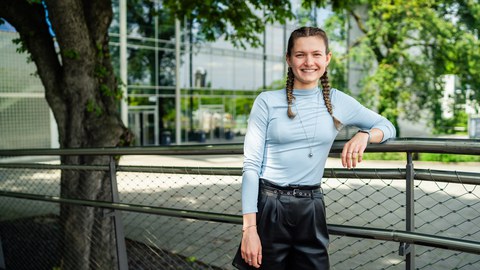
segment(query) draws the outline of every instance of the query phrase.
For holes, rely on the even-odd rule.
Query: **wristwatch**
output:
[[[371,134],[370,130],[358,130],[357,134],[358,133],[364,133],[368,134],[368,138],[367,143],[370,143],[371,135]]]

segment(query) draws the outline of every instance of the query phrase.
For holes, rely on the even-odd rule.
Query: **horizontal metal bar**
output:
[[[129,172],[152,173],[186,174],[197,175],[217,175],[242,176],[242,168],[236,167],[184,167],[162,166],[118,166],[117,171]],[[323,177],[328,178],[349,179],[347,178],[381,180],[387,179],[396,180],[404,180],[406,176],[406,170],[401,168],[395,169],[357,169],[325,168]],[[480,185],[480,173],[457,171],[450,171],[423,169],[415,169],[415,180],[455,183],[463,184]],[[43,164],[21,163],[0,163],[0,168],[25,169],[72,170],[101,171],[109,171],[109,166],[90,165],[88,166],[80,165]]]
[[[180,174],[203,175],[214,175],[237,176],[242,176],[242,168],[236,167],[179,167],[157,166],[153,167],[137,166],[118,166],[117,171],[131,172],[154,173],[161,173]]]
[[[222,145],[177,145],[169,146],[147,147],[101,148],[89,148],[67,149],[26,149],[4,150],[0,150],[0,156],[59,156],[106,155],[104,156],[113,155],[191,155],[222,155],[243,154],[243,146],[240,144],[224,144]]]
[[[419,138],[396,138],[387,140],[385,143],[379,144],[369,144],[365,151],[368,152],[390,152],[435,153],[464,154],[469,155],[476,155],[480,154],[480,140],[476,139],[451,139]],[[346,141],[336,141],[331,148],[331,153],[341,153],[341,152]]]
[[[347,236],[389,241],[402,242],[440,248],[444,249],[453,250],[471,253],[480,254],[480,242],[461,239],[458,239],[414,232],[391,230],[341,225],[328,225],[329,233],[341,236]]]
[[[55,156],[78,155],[220,155],[243,154],[243,144],[239,143],[233,143],[231,144],[180,145],[149,147],[126,147],[120,148],[116,147],[106,148],[57,149],[22,149],[0,150],[0,156]],[[480,140],[466,139],[442,139],[400,138],[395,138],[387,141],[381,144],[370,144],[365,151],[370,152],[412,152],[435,153],[466,154],[469,155],[480,155]],[[338,140],[334,142],[330,152],[333,153],[341,153],[346,140]]]
[[[354,169],[330,168],[325,168],[323,178],[348,178],[371,179],[401,179],[405,180],[406,173],[405,170],[400,168],[396,169]]]
[[[0,168],[6,168],[25,169],[58,170],[79,170],[100,171],[108,171],[109,169],[108,165],[73,165],[51,164],[28,163],[27,163],[0,163]]]
[[[119,203],[103,202],[99,201],[72,199],[68,199],[52,196],[23,193],[16,192],[0,191],[0,196],[50,202],[55,203],[63,203],[67,204],[118,210],[131,212],[151,214],[193,219],[234,224],[242,224],[242,216],[238,215],[224,214],[208,212],[158,207]],[[480,254],[480,242],[444,237],[433,235],[402,231],[360,227],[353,226],[329,224],[328,229],[330,234],[343,236],[356,237],[388,241],[401,242],[441,248],[477,254]]]
[[[414,175],[415,180],[419,180],[440,182],[455,183],[476,185],[480,185],[480,173],[471,172],[455,171],[432,170],[428,169],[415,169],[415,177]]]
[[[117,171],[129,172],[152,173],[188,174],[203,175],[221,175],[242,176],[242,168],[236,167],[184,167],[162,166],[118,166]],[[50,170],[74,170],[97,171],[109,171],[109,167],[106,165],[72,165],[50,164],[26,163],[0,163],[0,168],[13,169],[27,169]]]
[[[326,178],[340,178],[338,179],[347,178],[370,179],[391,179],[406,180],[406,170],[401,168],[395,169],[352,169],[352,170],[337,168],[326,168],[323,177]],[[457,183],[463,184],[480,185],[480,173],[475,172],[453,171],[422,169],[414,169],[414,179],[416,180],[440,182]]]
[[[119,210],[133,212],[161,215],[175,217],[186,218],[227,223],[242,224],[242,217],[237,215],[222,214],[200,211],[189,210],[140,205],[132,204],[87,200],[62,198],[57,196],[43,195],[5,191],[0,191],[0,196],[17,198],[33,200],[56,203],[60,203],[85,206]]]

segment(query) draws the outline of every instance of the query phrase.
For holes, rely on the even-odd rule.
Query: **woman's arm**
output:
[[[268,109],[266,97],[260,94],[255,101],[250,114],[244,145],[244,159],[242,181],[242,203],[243,223],[242,233],[241,254],[246,263],[256,268],[260,267],[262,261],[262,257],[261,253],[262,249],[261,243],[257,231],[256,217],[257,215],[257,203],[259,188],[259,178],[264,155],[266,136],[268,121]]]
[[[363,132],[357,132],[344,146],[341,157],[343,166],[349,168],[354,168],[357,164],[363,160],[363,154],[366,148],[369,143],[380,143],[385,141],[388,139],[396,136],[396,130],[392,123],[389,120],[375,112],[365,107],[353,98],[336,89],[332,91],[332,102],[334,105],[334,115],[345,125],[350,125],[359,127]]]

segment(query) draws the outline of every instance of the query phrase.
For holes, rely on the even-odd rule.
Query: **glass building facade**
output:
[[[0,136],[0,149],[23,148],[48,148],[52,146],[52,139],[56,137],[51,132],[51,116],[49,108],[44,96],[44,89],[39,78],[35,76],[36,68],[34,64],[28,61],[28,57],[26,53],[21,54],[16,52],[18,46],[12,42],[19,37],[12,27],[4,24],[0,30]]]
[[[219,142],[237,140],[245,133],[247,117],[254,99],[261,91],[275,83],[281,87],[286,69],[284,56],[287,33],[294,29],[293,25],[267,25],[265,34],[258,37],[265,43],[264,47],[240,49],[235,47],[221,37],[213,42],[201,41],[188,22],[181,20],[180,37],[180,66],[177,70],[175,63],[175,20],[167,15],[161,8],[161,1],[139,0],[127,0],[127,79],[126,83],[128,98],[128,126],[136,135],[135,145],[157,145],[175,143],[176,122],[175,113],[175,71],[179,70],[180,101],[181,143]],[[18,46],[12,41],[19,37],[14,28],[5,23],[0,30],[0,126],[0,148],[41,148],[58,147],[58,137],[56,125],[44,96],[44,89],[39,78],[35,76],[36,70],[34,63],[28,61],[28,55],[16,53]],[[110,31],[111,56],[118,75],[120,67],[119,1],[113,1],[114,18]]]

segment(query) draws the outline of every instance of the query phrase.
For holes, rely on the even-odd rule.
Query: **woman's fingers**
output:
[[[256,267],[254,268],[259,268],[261,266],[262,258],[262,254],[260,253],[254,253],[256,254],[247,255],[245,259],[245,262],[251,266]]]
[[[342,162],[343,167],[348,167],[351,156],[350,155],[350,151],[348,146],[346,145],[345,145],[342,152],[341,156]]]
[[[343,150],[341,155],[342,163],[343,167],[347,167],[349,169],[354,168],[356,167],[358,163],[362,162],[363,158],[364,149],[360,147],[351,145],[346,145]]]
[[[241,254],[246,263],[256,268],[259,268],[262,262],[262,249],[261,245],[260,240],[256,231],[244,233],[242,240]]]

